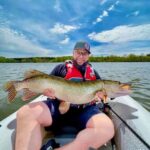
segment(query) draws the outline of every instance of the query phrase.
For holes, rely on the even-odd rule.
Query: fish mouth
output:
[[[121,96],[130,95],[131,94],[131,90],[129,89],[130,90],[125,90],[119,91],[114,94],[117,96]]]
[[[123,83],[120,85],[120,89],[126,91],[131,90],[131,83]]]
[[[120,90],[118,91],[113,92],[110,94],[108,94],[108,97],[114,99],[114,98],[123,96],[130,95],[131,94],[131,90]]]
[[[131,90],[131,84],[129,83],[122,83],[119,87],[119,89],[112,92],[113,93],[109,95],[111,95],[110,98],[114,98],[127,95],[130,95],[132,91]]]
[[[119,90],[114,93],[115,97],[123,96],[131,94],[131,83],[122,83],[119,88]]]

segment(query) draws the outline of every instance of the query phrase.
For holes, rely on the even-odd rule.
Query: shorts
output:
[[[99,109],[99,106],[95,104],[91,105],[89,105],[83,108],[84,107],[77,108],[79,107],[74,107],[77,105],[71,105],[69,111],[64,114],[60,114],[59,109],[59,107],[60,101],[56,100],[52,100],[48,98],[46,101],[43,101],[48,107],[51,113],[53,122],[50,128],[57,127],[57,126],[70,125],[75,127],[79,129],[80,130],[86,128],[86,125],[88,121],[92,116],[103,112]]]

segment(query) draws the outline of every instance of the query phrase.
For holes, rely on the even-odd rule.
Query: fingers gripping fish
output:
[[[32,70],[25,73],[25,77],[23,80],[19,81],[11,81],[7,82],[4,86],[5,91],[9,92],[8,93],[8,101],[11,102],[15,99],[17,93],[22,90],[24,91],[23,99],[29,99],[38,94],[42,94],[43,93],[45,89],[53,89],[55,92],[55,96],[56,98],[64,101],[63,103],[65,102],[75,104],[83,104],[90,103],[95,97],[96,92],[100,91],[104,91],[105,92],[105,96],[109,96],[107,97],[112,98],[119,96],[128,95],[130,91],[130,85],[126,83],[120,83],[119,81],[103,80],[99,80],[82,82],[78,82],[67,80],[63,78],[50,75],[44,73],[37,70]],[[61,104],[61,108],[66,107],[66,104]]]

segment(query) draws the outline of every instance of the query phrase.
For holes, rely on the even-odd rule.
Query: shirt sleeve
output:
[[[95,69],[94,71],[96,78],[96,79],[100,79],[101,81],[101,78],[97,71]]]
[[[62,77],[64,78],[65,77],[67,72],[66,69],[66,65],[64,64],[60,64],[58,65],[51,71],[50,75],[52,75]]]

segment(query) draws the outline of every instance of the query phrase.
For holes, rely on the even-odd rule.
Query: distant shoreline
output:
[[[150,62],[150,54],[144,55],[139,55],[129,54],[131,55],[123,56],[113,56],[115,55],[107,56],[91,56],[90,58],[90,62]],[[31,62],[35,63],[44,62],[42,63],[47,62],[64,62],[66,60],[71,60],[72,58],[72,56],[68,56],[54,57],[38,57],[22,58],[7,58],[0,56],[0,63],[31,63]]]

